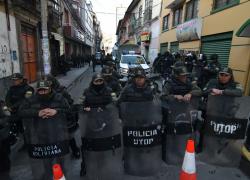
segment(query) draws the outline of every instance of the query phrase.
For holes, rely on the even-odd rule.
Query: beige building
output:
[[[161,52],[168,50],[172,51],[172,52],[181,50],[186,51],[194,51],[197,53],[205,53],[208,57],[213,53],[218,53],[220,63],[225,67],[227,66],[233,68],[235,79],[243,85],[245,90],[245,94],[249,96],[250,90],[250,38],[235,36],[240,27],[250,18],[250,0],[163,0],[161,16],[161,28],[162,32],[160,36],[160,42],[159,47]]]

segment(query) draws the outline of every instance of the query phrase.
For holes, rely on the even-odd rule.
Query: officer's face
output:
[[[146,81],[145,77],[139,77],[141,76],[135,78],[135,83],[137,87],[143,87],[145,84],[145,79]]]
[[[104,81],[103,79],[97,79],[93,81],[93,84],[96,85],[101,85],[105,82]]]
[[[23,79],[13,79],[13,85],[17,86],[20,85],[23,81]]]
[[[223,84],[225,84],[229,82],[231,78],[231,75],[226,73],[219,73],[219,82]]]
[[[179,75],[178,78],[178,80],[184,83],[188,82],[187,81],[187,75]]]
[[[46,95],[50,93],[50,89],[38,89],[37,92],[39,95]]]

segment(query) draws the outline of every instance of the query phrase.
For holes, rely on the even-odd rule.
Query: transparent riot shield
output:
[[[86,179],[93,180],[106,180],[115,179],[119,180],[122,179],[123,170],[122,161],[121,133],[122,133],[121,125],[121,121],[119,119],[117,107],[112,104],[110,104],[103,108],[91,108],[91,112],[81,111],[79,115],[79,121],[81,133],[82,141],[82,157],[83,155],[82,164],[86,169]]]
[[[203,146],[203,151],[200,156],[199,159],[204,162],[211,164],[223,166],[233,167],[237,167],[239,165],[241,157],[241,148],[245,137],[248,120],[250,112],[250,97],[240,97],[218,96],[209,96],[207,106],[207,110],[205,122],[205,126]]]
[[[28,148],[28,154],[29,154],[32,171],[33,179],[36,180],[45,180],[53,178],[52,170],[53,164],[59,163],[63,170],[66,177],[67,177],[69,157],[68,132],[67,126],[67,122],[63,114],[59,113],[52,117],[44,119],[40,118],[36,118],[26,119],[23,120],[24,124],[25,134],[27,142]]]
[[[189,138],[196,138],[196,131],[195,127],[197,123],[197,121],[199,98],[197,97],[193,97],[190,102],[179,101],[175,98],[171,98],[166,101],[162,101],[163,121],[165,128],[163,142],[163,159],[167,164],[176,165],[181,165],[183,161],[184,155],[185,153],[186,143]]]
[[[120,104],[120,113],[123,125],[124,156],[124,163],[125,173],[138,176],[150,176],[158,173],[160,169],[162,164],[161,155],[161,123],[162,119],[160,101],[150,101],[148,102],[124,102]]]

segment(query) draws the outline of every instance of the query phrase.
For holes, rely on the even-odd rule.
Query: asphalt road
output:
[[[235,168],[229,168],[216,166],[212,166],[205,164],[201,162],[197,162],[197,173],[198,179],[203,180],[220,180],[224,179],[229,180],[245,180],[250,179],[243,174],[239,169]],[[12,164],[11,175],[12,180],[32,180],[31,169],[29,163],[29,159],[26,152],[16,152],[11,155],[12,160]],[[174,180],[178,180],[181,167],[173,166],[168,165],[162,162],[161,168],[159,172],[156,176],[148,177],[139,177],[127,175],[125,174],[120,178],[117,177],[116,179],[133,180],[167,180],[165,179]],[[76,103],[79,101],[79,98],[82,94],[85,88],[87,88],[92,77],[92,68],[89,68],[83,75],[75,85],[71,88],[70,93]],[[69,165],[70,171],[68,175],[67,180],[81,180],[79,179],[85,180],[86,178],[79,176],[81,160],[71,158]],[[76,136],[77,142],[80,147],[80,133],[78,130],[75,136]],[[6,180],[4,179],[0,177],[0,180]],[[99,66],[96,70],[100,70]],[[95,171],[94,173],[99,173]]]

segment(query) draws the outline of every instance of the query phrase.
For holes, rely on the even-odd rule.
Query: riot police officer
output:
[[[239,97],[243,95],[243,89],[241,85],[238,82],[234,81],[234,79],[233,72],[231,68],[224,68],[219,71],[218,78],[216,79],[211,79],[207,84],[203,90],[203,95],[206,96],[210,94],[211,95],[221,95],[234,96]]]
[[[118,101],[119,103],[121,102],[128,101],[132,102],[137,101],[141,101],[152,100],[153,98],[153,91],[149,83],[146,78],[146,74],[144,70],[141,68],[139,67],[134,70],[134,76],[131,83],[128,84],[121,93],[121,94]]]
[[[113,100],[111,95],[112,91],[106,84],[103,75],[98,73],[93,76],[89,86],[83,93],[83,111],[80,112],[80,126],[82,142],[82,159],[80,176],[86,175],[86,179],[120,179],[121,177],[122,166],[121,161],[122,157],[121,144],[121,124],[118,117],[118,112],[116,107],[113,103]],[[101,161],[100,161],[99,157],[102,157]]]
[[[167,163],[174,164],[179,164],[182,160],[184,154],[183,154],[185,147],[181,144],[185,144],[186,140],[198,129],[198,124],[201,124],[198,118],[190,118],[191,113],[190,108],[193,112],[198,113],[198,108],[196,105],[202,93],[200,88],[196,84],[191,82],[188,78],[189,73],[187,71],[185,66],[177,66],[173,68],[173,77],[166,82],[163,88],[161,99],[162,99],[162,104],[167,104],[167,106],[163,106],[163,123],[165,128],[163,139],[163,158]],[[176,152],[171,152],[171,149],[176,149]],[[185,117],[181,115],[186,114]],[[168,145],[170,147],[168,150]]]
[[[183,101],[191,101],[189,100],[193,97],[191,96],[199,96],[201,95],[201,91],[199,87],[195,84],[189,81],[187,75],[189,74],[184,66],[180,66],[173,69],[174,73],[174,75],[172,78],[167,81],[163,88],[162,96],[163,100],[165,98],[173,97],[178,100]]]
[[[33,177],[33,179],[38,180],[45,180],[53,178],[52,172],[52,168],[53,164],[58,163],[62,166],[64,174],[67,176],[67,154],[69,153],[67,121],[66,116],[68,112],[69,108],[69,104],[61,94],[53,91],[50,84],[47,80],[42,80],[37,82],[37,91],[35,95],[25,101],[22,105],[19,110],[19,115],[24,119],[25,133],[27,136],[28,151],[30,159]]]
[[[0,103],[0,163],[0,177],[1,179],[5,179],[7,180],[9,177],[9,175],[11,164],[9,157],[10,151],[10,145],[8,137],[9,135],[9,125],[7,115],[9,114],[5,114],[8,112],[6,106],[4,106],[4,102],[2,100]]]
[[[108,87],[112,89],[112,92],[116,93],[116,96],[119,96],[121,89],[121,87],[119,83],[118,79],[114,78],[112,74],[112,69],[109,67],[105,66],[102,70],[102,72],[101,72],[103,76]]]
[[[161,57],[161,53],[158,53],[156,58],[155,58],[152,66],[153,68],[153,72],[155,73],[159,73],[159,62]]]
[[[98,73],[94,75],[91,82],[89,86],[84,92],[83,94],[84,98],[83,106],[85,111],[90,111],[92,106],[93,107],[100,106],[104,106],[109,103],[112,102],[112,97],[111,95],[112,91],[106,84],[104,78],[101,74]]]
[[[221,65],[218,60],[219,56],[216,54],[211,54],[210,57],[210,61],[207,65],[207,66],[204,67],[204,75],[206,78],[206,82],[204,83],[206,83],[211,79],[215,79],[217,77],[219,70],[220,72],[221,66]]]
[[[11,78],[13,83],[13,84],[9,89],[6,95],[5,101],[7,106],[11,113],[10,121],[11,125],[11,130],[13,133],[14,134],[23,133],[23,129],[22,120],[18,115],[17,113],[20,106],[26,98],[31,97],[34,91],[34,89],[30,86],[28,85],[22,74],[18,73],[14,73]]]
[[[102,75],[98,73],[93,76],[89,86],[84,92],[82,97],[83,101],[82,103],[84,111],[89,112],[90,112],[92,108],[100,108],[104,107],[108,104],[112,102],[112,97],[111,95],[112,91],[105,83],[105,81]],[[80,171],[81,176],[85,175],[86,173],[85,154],[84,156],[83,150],[83,146],[82,149],[82,154],[81,173]]]
[[[145,72],[141,67],[134,68],[134,75],[132,78],[130,83],[126,85],[120,96],[118,101],[120,117],[122,121],[123,127],[124,153],[124,169],[126,173],[139,176],[152,176],[158,173],[161,165],[161,123],[162,119],[161,114],[161,109],[160,102],[154,94],[153,88],[151,86],[150,81],[147,80]],[[151,133],[147,135],[143,134],[146,132],[155,132],[155,136]]]
[[[59,81],[54,77],[51,75],[47,75],[46,78],[51,84],[51,88],[57,93],[60,93],[67,101],[70,106],[71,111],[67,114],[68,125],[69,131],[71,137],[69,142],[70,148],[71,148],[73,157],[78,158],[80,158],[80,149],[77,145],[76,141],[74,137],[75,132],[78,128],[79,127],[78,122],[78,114],[76,106],[73,105],[74,101],[71,97],[69,93],[67,92],[66,87],[60,85]]]
[[[217,79],[211,79],[206,85],[203,90],[203,94],[204,98],[202,104],[201,109],[203,112],[203,116],[206,117],[206,113],[207,99],[209,95],[216,96],[224,95],[226,96],[239,97],[243,95],[243,89],[241,85],[237,82],[234,81],[234,79],[233,72],[231,68],[224,68],[219,71],[219,73]],[[205,129],[202,129],[200,140],[200,141],[197,147],[197,152],[198,152],[202,151],[203,145],[203,130]]]

